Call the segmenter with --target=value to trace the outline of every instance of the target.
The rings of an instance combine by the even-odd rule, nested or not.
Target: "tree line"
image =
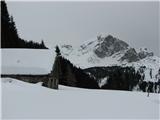
[[[47,47],[45,45],[43,40],[42,39],[41,43],[31,41],[27,41],[19,37],[16,26],[14,20],[13,16],[10,16],[5,1],[1,1],[1,48],[28,48],[43,49],[47,49]]]
[[[110,66],[108,67],[95,67],[84,69],[84,71],[88,73],[96,79],[98,83],[100,83],[102,79],[106,77],[107,78],[105,84],[101,86],[101,89],[105,89],[120,90],[124,90],[131,91],[136,90],[145,92],[149,92],[160,93],[160,69],[158,72],[156,76],[157,82],[148,81],[144,81],[145,75],[143,70],[144,66],[140,67],[140,69],[136,71],[134,67],[128,67],[114,66]],[[151,76],[151,71],[150,74]],[[152,76],[151,77],[152,79]]]
[[[127,67],[115,66],[112,66],[108,67],[96,67],[85,69],[86,72],[90,73],[90,75],[94,76],[99,84],[103,78],[107,77],[106,83],[100,87],[102,88],[100,89],[104,89],[121,90],[126,90],[131,91],[135,85],[139,82],[140,76],[135,70],[133,67]]]

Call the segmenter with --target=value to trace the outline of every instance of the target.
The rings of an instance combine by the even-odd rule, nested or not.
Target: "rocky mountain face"
[[[116,53],[123,51],[125,51],[123,56],[119,59],[122,61],[126,60],[128,62],[135,62],[141,59],[143,59],[149,56],[153,56],[153,52],[149,52],[148,53],[147,48],[143,49],[140,49],[140,52],[138,52],[133,48],[132,48],[125,42],[114,37],[110,35],[109,35],[105,37],[98,36],[97,39],[99,43],[95,46],[95,48],[94,52],[97,56],[98,57],[100,58],[109,57]]]
[[[148,57],[152,57],[154,56],[153,52],[150,52],[145,48],[138,50],[135,49],[130,46],[124,41],[118,39],[110,35],[105,36],[99,35],[96,39],[88,40],[90,41],[85,41],[83,44],[76,48],[74,48],[70,45],[65,45],[61,46],[61,49],[64,56],[74,61],[73,62],[81,67],[81,62],[86,63],[100,65],[98,64],[103,63],[102,65],[107,65],[109,65],[110,61],[113,61],[113,64],[121,63],[125,62],[130,63],[134,62],[139,61]],[[74,58],[78,57],[81,61],[80,63],[76,62]],[[106,63],[104,64],[104,61],[106,61]],[[93,67],[92,65],[91,67]]]
[[[148,52],[147,48],[142,49],[144,48],[140,48],[140,52],[138,54],[139,58],[142,59],[148,57],[155,55],[154,54],[153,52]]]
[[[127,50],[121,58],[121,61],[127,60],[125,61],[129,62],[135,62],[139,60],[140,60],[140,58],[138,54],[134,48],[131,48]],[[147,57],[147,56],[146,55],[146,57]]]
[[[102,58],[107,57],[113,55],[113,54],[123,50],[126,50],[127,49],[129,45],[126,43],[125,42],[113,37],[114,36],[108,35],[109,36],[105,37],[98,36],[97,39],[99,43],[95,46],[96,50],[95,48],[94,52],[98,57]]]

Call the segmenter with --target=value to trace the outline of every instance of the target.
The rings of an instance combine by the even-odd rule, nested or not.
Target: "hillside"
[[[2,1],[1,2],[1,48],[26,48],[43,49],[48,49],[45,45],[43,40],[42,39],[41,43],[30,41],[25,40],[21,38],[20,37],[18,33],[18,31],[16,27],[16,22],[15,24],[14,18],[13,16],[9,14],[6,2],[4,0]]]

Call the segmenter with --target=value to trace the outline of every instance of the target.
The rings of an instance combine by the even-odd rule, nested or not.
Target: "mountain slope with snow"
[[[83,68],[85,68],[97,66],[104,66],[117,65],[122,65],[126,63],[129,63],[138,62],[143,59],[146,58],[150,57],[152,60],[152,58],[159,62],[160,60],[160,58],[157,57],[157,58],[154,57],[153,52],[150,52],[146,49],[148,48],[140,48],[140,50],[136,49],[135,49],[130,46],[125,42],[114,37],[110,35],[104,35],[102,36],[98,36],[97,38],[86,41],[83,44],[76,48],[74,48],[70,45],[64,45],[61,47],[62,53],[63,55],[72,61],[77,65],[78,65]],[[64,54],[68,52],[66,51],[69,51],[68,54]],[[68,48],[63,46],[69,46]]]
[[[32,84],[24,82],[9,78],[2,78],[2,119],[117,119],[115,118],[122,119],[159,119],[159,107],[160,103],[159,99],[160,95],[151,93],[149,97],[147,97],[147,93],[137,92],[116,91],[108,90],[92,90],[76,88],[61,86],[59,90],[55,90],[43,87],[39,84]]]
[[[150,71],[152,71],[152,75],[153,77],[151,81],[156,81],[155,79],[156,73],[157,75],[159,68],[160,70],[160,58],[154,55],[153,52],[148,51],[147,48],[134,49],[125,42],[114,37],[110,35],[104,35],[102,36],[98,36],[97,38],[86,41],[83,44],[76,48],[73,48],[71,45],[69,50],[66,47],[65,52],[70,51],[69,54],[63,54],[64,53],[63,50],[65,49],[60,49],[62,50],[62,54],[74,64],[77,66],[78,66],[85,69],[86,68],[101,66],[131,66],[135,67],[136,70],[140,69],[141,66],[145,66],[146,67],[144,70],[144,71],[146,75],[145,80],[147,81],[151,80],[149,79],[149,75]],[[72,51],[71,49],[72,47]]]

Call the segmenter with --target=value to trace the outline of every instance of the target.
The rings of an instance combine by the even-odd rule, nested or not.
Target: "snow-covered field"
[[[113,119],[117,118],[122,119],[160,119],[159,113],[160,99],[159,100],[160,95],[156,94],[151,94],[147,98],[147,93],[137,92],[114,91],[110,90],[92,90],[76,88],[67,87],[59,85],[60,90],[55,90],[43,87],[39,84],[33,84],[27,83],[13,79],[9,78],[2,78],[2,115],[3,119],[57,119],[61,118],[74,119],[78,118],[83,119],[83,118],[88,119],[88,118],[93,119],[101,119],[99,118],[108,119]]]

